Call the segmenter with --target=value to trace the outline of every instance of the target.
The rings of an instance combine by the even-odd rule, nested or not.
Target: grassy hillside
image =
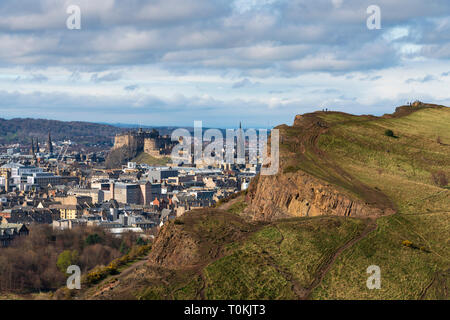
[[[130,160],[139,164],[146,164],[151,166],[160,165],[165,165],[169,163],[170,161],[170,157],[156,158],[144,152],[139,153],[134,159]]]
[[[450,108],[426,105],[425,108],[407,109],[401,108],[391,117],[356,116],[335,112],[318,112],[297,117],[293,126],[281,125],[281,169],[279,174],[289,176],[298,171],[303,171],[339,189],[350,196],[381,206],[389,206],[395,209],[395,214],[378,218],[372,217],[365,218],[333,216],[291,218],[267,222],[250,220],[247,204],[242,196],[216,209],[196,210],[188,213],[165,226],[155,242],[147,264],[119,282],[101,298],[168,299],[448,299],[450,264],[449,236],[450,232],[450,191],[447,181],[435,177],[450,177]],[[369,290],[365,284],[369,276],[365,271],[373,264],[381,268],[381,289]],[[386,136],[386,130],[393,130],[393,136]],[[103,283],[96,290],[109,284]]]
[[[172,241],[161,240],[155,244],[150,257],[150,263],[124,278],[100,298],[133,299],[294,299],[305,298],[309,295],[315,279],[329,263],[336,250],[361,234],[366,227],[366,222],[358,219],[342,219],[338,217],[321,217],[305,219],[297,218],[281,220],[271,224],[265,223],[254,223],[246,221],[235,214],[216,209],[205,209],[190,212],[165,227],[164,236]],[[90,289],[86,297],[90,297],[110,286],[111,280],[107,280],[94,289]]]
[[[400,118],[359,121],[350,120],[333,126],[325,133],[319,136],[318,147],[336,164],[365,184],[386,194],[394,203],[401,213],[413,213],[443,211],[450,209],[450,193],[444,188],[435,184],[432,177],[437,172],[441,171],[450,178],[450,108],[425,108]],[[395,137],[384,136],[384,132],[389,129],[394,132]],[[325,113],[320,116],[327,121],[329,117],[335,119],[334,115],[329,116]]]
[[[426,108],[400,118],[382,119],[367,121],[352,121],[334,126],[327,133],[320,136],[319,147],[329,155],[334,162],[369,186],[378,189],[392,199],[398,211],[397,215],[379,218],[377,230],[345,253],[338,259],[320,287],[314,292],[313,297],[319,299],[361,298],[366,299],[396,299],[443,298],[447,297],[446,289],[449,285],[450,259],[449,241],[450,227],[450,192],[446,186],[439,186],[433,180],[433,174],[440,171],[450,178],[450,108]],[[373,264],[380,265],[383,284],[381,290],[365,290],[365,267]],[[416,249],[402,245],[405,240],[411,241],[417,247],[424,247],[426,251]],[[384,131],[390,129],[396,134],[394,138],[385,136]],[[328,120],[327,115],[323,115],[324,120]]]

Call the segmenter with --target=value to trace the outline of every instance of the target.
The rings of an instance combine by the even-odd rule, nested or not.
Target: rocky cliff
[[[353,177],[329,159],[326,153],[317,146],[318,137],[335,124],[325,121],[320,115],[324,113],[317,112],[303,115],[297,115],[292,126],[285,125],[278,127],[280,131],[280,168],[277,175],[269,176],[260,176],[252,181],[246,199],[249,204],[247,210],[255,220],[271,220],[283,217],[296,216],[314,216],[325,215],[348,216],[376,216],[394,213],[393,207],[389,199],[376,189],[370,188]],[[349,115],[337,112],[333,113],[327,111],[327,115],[333,114],[337,117]],[[366,116],[368,120],[376,117]]]
[[[284,217],[295,216],[314,216],[325,215],[348,216],[377,216],[393,212],[372,206],[361,200],[352,197],[338,190],[330,184],[323,182],[300,170],[298,172],[268,176],[263,176],[256,179],[249,189],[247,196],[247,200],[249,203],[248,211],[251,211],[255,219],[260,220],[271,220]]]

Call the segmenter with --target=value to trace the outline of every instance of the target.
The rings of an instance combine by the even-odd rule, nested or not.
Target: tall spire
[[[35,153],[35,149],[34,140],[32,136],[31,139],[31,146],[30,151],[31,155],[34,155]]]
[[[38,138],[36,138],[36,146],[35,150],[36,148],[36,153],[40,153],[39,144]]]
[[[244,138],[243,133],[241,122],[240,122],[237,139],[237,150],[236,148],[237,153],[237,157],[236,162],[239,164],[244,164],[245,162],[245,142]]]
[[[47,151],[49,154],[53,154],[53,147],[51,138],[51,134],[49,130],[48,135],[47,147]]]

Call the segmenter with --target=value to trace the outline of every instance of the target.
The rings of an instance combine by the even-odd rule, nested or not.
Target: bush
[[[408,247],[412,247],[413,245],[413,243],[412,242],[408,240],[404,240],[402,243],[402,245]]]
[[[432,177],[433,181],[436,185],[440,187],[444,187],[448,185],[448,180],[446,176],[445,172],[441,171],[437,171],[437,172],[432,173]]]
[[[404,240],[402,243],[403,246],[414,249],[422,251],[427,253],[431,253],[430,252],[425,246],[420,246],[420,247],[412,242],[408,240]]]
[[[299,169],[299,167],[297,166],[286,166],[288,167],[284,168],[283,173],[294,173],[298,171]]]
[[[392,130],[388,129],[386,129],[384,135],[385,133],[385,136],[391,137],[395,137],[394,132]]]
[[[96,233],[88,235],[86,239],[85,238],[85,243],[88,245],[93,245],[102,242],[103,239]]]
[[[127,244],[123,241],[122,241],[120,245],[119,250],[122,254],[127,254],[129,252],[129,248]]]
[[[147,241],[140,237],[136,240],[136,244],[140,246],[146,245],[147,243]]]
[[[119,274],[118,268],[148,253],[151,248],[151,244],[147,244],[142,246],[134,247],[130,250],[130,253],[123,256],[112,261],[108,266],[98,267],[93,270],[85,276],[84,280],[88,285],[96,284],[110,275],[114,275]]]
[[[69,250],[64,250],[58,257],[57,263],[56,263],[58,268],[61,272],[65,274],[67,270],[67,269],[70,265],[74,265],[78,263],[79,258],[78,253],[76,250],[71,251]]]

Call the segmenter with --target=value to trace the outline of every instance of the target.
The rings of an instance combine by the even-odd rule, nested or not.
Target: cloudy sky
[[[25,117],[150,125],[192,126],[194,120],[202,120],[205,127],[234,127],[242,120],[245,127],[264,127],[293,122],[294,115],[325,108],[359,114],[381,114],[393,111],[394,107],[415,99],[450,105],[450,1],[446,0],[310,0],[94,0],[0,0],[0,118]],[[70,30],[66,27],[67,9],[72,4],[81,8],[81,30]],[[369,30],[366,21],[370,4],[381,8],[381,29]]]

